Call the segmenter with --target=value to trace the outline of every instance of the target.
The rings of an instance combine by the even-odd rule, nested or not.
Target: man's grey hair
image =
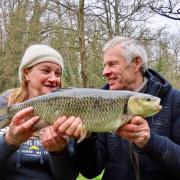
[[[147,68],[147,63],[148,59],[146,50],[145,49],[145,48],[141,42],[137,40],[132,38],[119,36],[115,36],[114,38],[107,42],[104,46],[102,50],[103,54],[108,50],[112,48],[117,45],[121,45],[120,46],[124,51],[123,57],[127,60],[128,63],[132,63],[130,62],[135,58],[140,57],[142,61],[142,71],[145,72]]]

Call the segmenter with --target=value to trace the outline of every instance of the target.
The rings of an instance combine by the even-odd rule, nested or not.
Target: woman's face
[[[27,85],[29,96],[28,98],[30,98],[41,95],[49,93],[57,89],[61,86],[61,79],[62,71],[60,66],[52,62],[50,62],[46,61],[48,62],[43,62],[33,66],[33,67],[25,69],[24,70],[24,75],[27,82]]]

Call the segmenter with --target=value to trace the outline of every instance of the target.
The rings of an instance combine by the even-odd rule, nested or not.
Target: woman
[[[3,180],[9,179],[14,180],[28,179],[45,180],[51,180],[56,179],[61,180],[76,179],[77,175],[78,175],[71,166],[63,166],[61,159],[67,151],[67,149],[73,149],[67,147],[67,143],[66,139],[55,132],[52,126],[44,128],[40,135],[37,135],[32,129],[33,125],[38,121],[39,117],[37,116],[33,116],[33,107],[28,107],[23,110],[18,112],[12,119],[8,127],[1,129],[0,144],[0,179]],[[37,44],[31,46],[26,50],[21,62],[19,69],[19,78],[21,86],[20,88],[15,89],[5,92],[0,98],[0,105],[9,105],[24,101],[33,97],[49,93],[63,85],[61,79],[64,67],[62,56],[57,51],[46,45]],[[68,172],[66,175],[63,171]]]

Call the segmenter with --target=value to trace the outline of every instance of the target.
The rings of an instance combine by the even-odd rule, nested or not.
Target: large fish
[[[135,115],[139,115],[145,117],[153,116],[161,110],[160,99],[157,97],[148,94],[138,93],[130,91],[117,90],[115,91],[111,90],[107,90],[84,88],[63,88],[51,93],[36,97],[14,105],[5,108],[0,106],[0,127],[8,123],[17,112],[31,105],[34,109],[34,114],[39,116],[40,120],[35,124],[34,128],[37,130],[42,128],[48,125],[53,123],[57,118],[64,115],[68,117],[72,115],[80,117],[83,121],[82,132],[82,138],[85,136],[86,132],[102,132],[115,131],[119,127],[126,123]]]

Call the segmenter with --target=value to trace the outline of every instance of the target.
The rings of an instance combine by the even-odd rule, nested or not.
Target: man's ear
[[[133,62],[135,69],[134,67],[135,71],[136,71],[140,70],[142,66],[143,63],[141,58],[139,56],[134,58],[133,57],[132,64]]]

